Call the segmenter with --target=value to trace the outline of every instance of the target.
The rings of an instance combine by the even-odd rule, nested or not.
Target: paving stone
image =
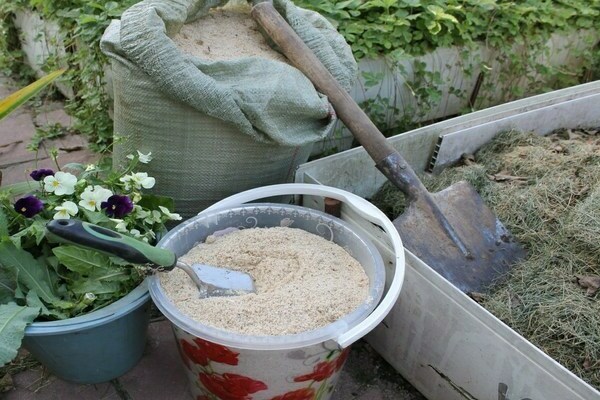
[[[155,400],[193,400],[188,391],[188,383],[175,342],[170,323],[166,321],[152,323],[149,328],[149,336],[147,348],[147,353],[134,369],[119,379],[122,386],[132,399]]]
[[[18,141],[1,147],[0,148],[0,168],[6,168],[6,167],[22,163],[33,162],[38,158],[47,157],[46,153],[44,151],[40,156],[35,152],[28,150],[27,147],[28,141]]]
[[[6,97],[18,89],[15,84],[13,80],[3,75],[0,75],[0,99],[2,99]]]
[[[18,142],[27,142],[34,136],[36,129],[30,114],[26,113],[14,113],[0,121],[0,150],[4,150],[4,146]]]
[[[73,126],[74,120],[71,116],[68,115],[62,107],[61,103],[51,103],[54,104],[58,104],[58,108],[53,108],[54,106],[43,106],[41,110],[40,109],[36,109],[37,114],[34,119],[35,124],[39,127],[43,127],[48,125],[52,125],[59,124],[64,127],[68,128]]]
[[[81,385],[63,381],[53,376],[46,377],[42,368],[25,371],[17,375],[12,379],[16,388],[4,394],[3,400],[68,400],[72,399],[83,400],[119,400],[120,398],[113,385],[109,383],[105,383],[93,385]]]
[[[339,382],[331,400],[425,400],[425,398],[405,380],[378,354],[363,339],[354,344],[346,365],[343,370]]]
[[[35,169],[42,168],[48,168],[56,170],[56,167],[53,160],[47,157],[46,153],[42,153],[45,158],[38,159],[36,162],[35,159],[30,162],[14,164],[7,167],[1,168],[2,174],[2,185],[8,185],[13,183],[22,182],[29,179],[29,173]],[[78,151],[59,153],[58,157],[58,161],[61,166],[70,163],[78,163],[87,164],[97,162],[99,155],[88,150],[80,150]],[[3,162],[3,158],[0,152],[0,164]]]
[[[69,134],[62,137],[50,140],[45,140],[41,146],[46,150],[46,154],[51,148],[57,148],[61,152],[69,152],[86,149],[88,148],[88,142],[83,136],[75,134]]]

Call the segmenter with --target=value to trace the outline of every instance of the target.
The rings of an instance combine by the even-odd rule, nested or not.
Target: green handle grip
[[[59,241],[66,242],[89,248],[118,257],[135,264],[153,264],[168,270],[174,268],[177,261],[176,255],[169,250],[157,248],[143,242],[108,229],[90,223],[69,219],[60,219],[49,222],[46,226],[47,230]]]

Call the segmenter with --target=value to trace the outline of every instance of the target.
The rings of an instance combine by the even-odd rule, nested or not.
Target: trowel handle
[[[118,257],[135,264],[152,264],[166,270],[170,270],[175,267],[177,260],[176,255],[169,250],[157,248],[134,238],[126,236],[114,231],[100,226],[77,220],[69,219],[59,219],[49,222],[46,226],[47,230],[50,234],[49,237],[61,242],[71,243],[80,246],[89,248]]]
[[[364,112],[331,74],[312,51],[295,32],[269,1],[257,1],[252,9],[251,15],[277,45],[296,68],[303,72],[319,91],[327,96],[329,101],[342,121],[375,162],[377,167],[401,190],[409,197],[416,198],[426,190],[412,169],[399,153],[391,146],[383,135]]]

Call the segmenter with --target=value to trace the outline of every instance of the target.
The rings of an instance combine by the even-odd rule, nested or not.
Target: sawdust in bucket
[[[513,131],[501,133],[474,155],[465,156],[461,165],[444,170],[439,176],[426,175],[421,178],[428,189],[433,193],[464,179],[473,185],[486,203],[528,252],[528,258],[512,268],[508,276],[501,277],[486,293],[471,293],[472,297],[488,310],[543,351],[597,389],[600,387],[600,128],[590,129],[566,129],[544,137],[534,133]],[[403,212],[405,201],[400,191],[391,185],[387,184],[370,200],[393,219]]]
[[[290,335],[315,329],[337,321],[367,301],[370,281],[360,263],[340,246],[323,238],[300,229],[283,227],[244,229],[217,238],[209,236],[206,241],[194,247],[181,259],[188,263],[204,263],[249,273],[255,280],[257,293],[240,296],[199,299],[197,288],[183,271],[176,269],[168,273],[161,274],[160,280],[166,294],[180,311],[201,323],[233,332],[250,335]]]
[[[288,62],[285,57],[270,47],[266,39],[260,32],[257,24],[250,15],[250,6],[237,4],[227,8],[212,8],[207,15],[191,23],[184,25],[178,34],[173,37],[174,42],[182,53],[211,61],[218,61],[231,60],[246,57],[258,57],[277,61]]]

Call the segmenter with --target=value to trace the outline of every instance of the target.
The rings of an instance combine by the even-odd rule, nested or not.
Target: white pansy
[[[116,223],[115,229],[120,232],[124,232],[122,233],[128,232],[127,226],[127,222],[121,219],[112,219],[110,220]]]
[[[109,197],[113,196],[113,192],[98,185],[93,186],[87,186],[84,191],[81,195],[81,200],[79,203],[80,206],[88,210],[93,211],[101,211],[101,203],[107,201]]]
[[[135,192],[133,193],[132,194],[132,202],[137,203],[143,198],[139,192]]]
[[[135,238],[140,238],[142,236],[140,231],[136,229],[133,229],[128,232]]]
[[[175,213],[171,213],[167,208],[163,206],[159,206],[159,209],[171,220],[181,220],[182,218],[179,214]]]
[[[52,176],[46,176],[44,179],[44,188],[47,192],[51,192],[59,196],[64,195],[68,195],[74,193],[77,179],[74,175],[60,171],[58,171]]]
[[[148,189],[152,188],[155,184],[155,178],[149,177],[147,173],[143,172],[139,172],[131,174],[121,177],[120,180],[121,182],[125,183],[125,189],[129,191],[132,186],[135,189],[139,189],[143,188]]]
[[[145,223],[149,224],[160,223],[161,221],[161,214],[160,212],[156,210],[152,210],[152,211],[148,213],[148,215],[144,220]]]
[[[151,154],[153,153],[149,152],[147,153],[149,154],[144,154],[139,151],[137,151],[139,158],[139,162],[146,164],[150,162],[152,159]]]
[[[153,153],[149,152],[148,154],[144,154],[138,150],[137,152],[139,161],[140,162],[144,164],[145,164],[149,163],[152,159],[151,154]],[[132,160],[136,157],[132,154],[130,154],[125,157]]]
[[[150,214],[150,212],[146,211],[141,207],[137,205],[135,205],[134,208],[134,214],[137,219],[143,219],[147,218]]]
[[[53,217],[53,219],[70,219],[71,216],[75,216],[77,214],[78,210],[78,209],[77,205],[73,202],[69,201],[64,201],[61,206],[54,207],[57,212]]]

